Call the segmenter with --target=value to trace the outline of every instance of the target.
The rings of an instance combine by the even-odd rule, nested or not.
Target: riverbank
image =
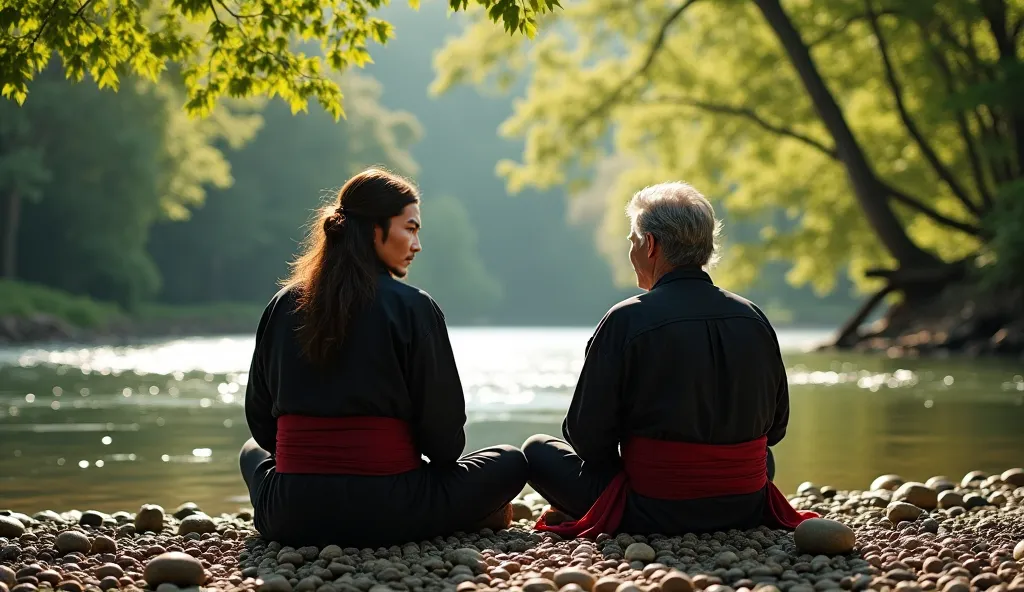
[[[920,298],[912,303],[903,302],[893,305],[882,318],[843,338],[843,343],[824,345],[823,350],[844,349],[867,353],[880,353],[894,358],[903,357],[963,355],[968,357],[989,356],[1024,358],[1024,289],[991,289],[968,283],[958,283],[949,286],[926,299]]]
[[[904,483],[898,476],[880,476],[867,491],[839,491],[806,483],[790,499],[795,508],[818,511],[824,519],[805,522],[795,533],[763,528],[677,537],[628,535],[602,536],[595,541],[563,541],[556,536],[534,532],[531,525],[546,504],[537,494],[527,494],[513,503],[515,522],[508,529],[489,530],[377,549],[357,549],[338,546],[293,548],[257,538],[250,510],[210,517],[190,503],[167,515],[159,506],[144,506],[137,513],[41,512],[32,517],[6,512],[0,526],[0,590],[11,592],[122,590],[256,590],[260,592],[432,592],[441,590],[539,592],[722,592],[755,590],[801,592],[840,589],[1024,592],[1024,470],[1014,469],[992,476],[973,471],[957,482],[935,476],[926,483]]]
[[[0,280],[0,344],[22,345],[52,342],[107,343],[142,338],[204,334],[248,333],[254,331],[263,309],[261,305],[246,303],[216,303],[193,306],[177,306],[146,302],[129,313],[112,303],[102,302],[33,284]]]

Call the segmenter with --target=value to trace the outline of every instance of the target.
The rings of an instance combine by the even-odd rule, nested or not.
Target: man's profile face
[[[404,279],[415,256],[421,249],[419,238],[420,223],[420,210],[418,204],[414,203],[406,206],[400,215],[390,218],[388,232],[386,238],[380,227],[375,227],[375,238],[374,245],[377,256],[394,276]]]
[[[651,272],[652,262],[648,254],[648,250],[647,246],[641,243],[641,238],[632,230],[629,236],[630,245],[629,258],[637,279],[637,285],[640,289],[649,290],[651,286]]]

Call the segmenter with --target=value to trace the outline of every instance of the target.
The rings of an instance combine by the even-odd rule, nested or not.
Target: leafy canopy
[[[208,115],[221,97],[279,96],[290,104],[293,112],[305,111],[309,99],[314,98],[336,119],[343,115],[342,94],[336,81],[324,73],[328,68],[340,73],[352,66],[362,67],[370,61],[368,42],[386,43],[394,34],[391,24],[373,15],[388,0],[172,0],[165,2],[146,0],[0,0],[0,94],[21,104],[27,99],[30,81],[48,65],[54,53],[59,57],[69,78],[80,82],[87,72],[99,87],[117,89],[126,72],[154,81],[174,64],[183,77],[187,94],[186,110],[192,115]],[[474,0],[485,8],[491,21],[501,21],[506,32],[534,36],[538,16],[557,8],[559,0]],[[451,10],[467,10],[470,0],[448,0]],[[417,8],[420,0],[409,0],[411,6]]]
[[[824,123],[784,44],[765,16],[765,7],[780,4],[770,0],[590,0],[567,3],[564,11],[544,16],[539,40],[526,46],[519,38],[496,35],[481,20],[437,56],[436,93],[460,84],[505,88],[525,78],[526,92],[500,131],[526,141],[521,160],[498,163],[511,191],[562,185],[606,204],[604,242],[614,249],[627,233],[622,207],[632,193],[647,184],[680,178],[689,181],[722,206],[729,220],[722,277],[731,285],[749,284],[770,259],[791,262],[789,280],[827,292],[842,269],[862,283],[865,269],[894,264],[855,197],[837,140]],[[1024,3],[1020,0],[837,0],[833,2],[783,1],[783,10],[838,105],[883,192],[871,198],[889,199],[912,242],[945,261],[959,260],[983,249],[989,237],[980,228],[989,224],[1013,183],[1024,175],[1024,113],[1019,100],[1024,71]]]

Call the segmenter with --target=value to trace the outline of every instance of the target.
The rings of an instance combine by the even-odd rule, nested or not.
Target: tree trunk
[[[900,268],[929,267],[941,264],[938,259],[915,244],[910,238],[889,204],[887,192],[879,181],[848,124],[843,113],[821,75],[806,45],[778,0],[754,0],[756,4],[776,34],[799,75],[816,111],[833,138],[840,160],[843,164],[855,195],[870,225],[889,252],[898,261]]]
[[[20,221],[21,198],[17,190],[12,190],[7,197],[2,226],[0,230],[1,235],[0,242],[0,250],[2,257],[0,272],[0,277],[8,279],[15,279],[17,270],[17,238]]]

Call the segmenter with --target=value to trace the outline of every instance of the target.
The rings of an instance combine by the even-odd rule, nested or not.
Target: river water
[[[149,341],[122,347],[72,346],[0,349],[0,507],[28,513],[46,509],[136,510],[142,503],[158,503],[166,507],[192,500],[212,514],[249,505],[237,469],[237,450],[248,437],[242,407],[252,336],[223,336]],[[969,470],[1001,471],[1024,463],[1024,363],[1003,360],[905,359],[805,352],[825,332],[780,330],[791,389],[792,418],[787,438],[775,449],[778,466],[776,482],[787,492],[805,479],[842,488],[865,488],[876,475],[892,472],[920,481],[938,473],[958,478]],[[580,369],[589,329],[453,328],[450,333],[468,402],[468,448],[522,441],[536,432],[557,434]]]

